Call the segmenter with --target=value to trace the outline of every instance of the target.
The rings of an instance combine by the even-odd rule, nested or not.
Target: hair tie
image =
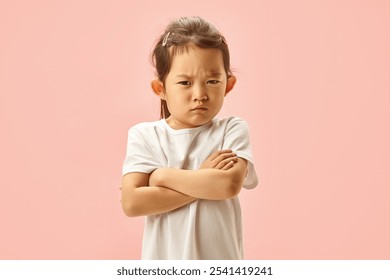
[[[168,38],[170,34],[170,32],[168,32],[165,36],[162,43],[162,46],[165,47],[167,43]]]
[[[220,39],[223,44],[227,45],[227,43],[224,37],[222,36],[220,36]]]

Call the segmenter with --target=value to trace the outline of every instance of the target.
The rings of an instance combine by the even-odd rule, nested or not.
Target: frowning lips
[[[203,106],[197,106],[193,108],[192,107],[191,111],[195,111],[200,110],[200,111],[205,110],[207,110],[207,107]]]

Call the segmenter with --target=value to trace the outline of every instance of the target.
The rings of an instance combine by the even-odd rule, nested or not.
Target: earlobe
[[[231,75],[233,76],[229,76],[227,82],[225,93],[225,96],[233,89],[235,84],[237,80],[235,76]]]
[[[164,100],[165,100],[165,92],[163,82],[158,79],[155,79],[151,81],[151,86],[152,88],[154,93],[159,97]]]

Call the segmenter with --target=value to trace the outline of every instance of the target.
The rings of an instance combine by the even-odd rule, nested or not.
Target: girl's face
[[[223,104],[224,98],[233,87],[235,82],[234,76],[228,78],[226,73],[224,67],[221,51],[217,49],[204,49],[194,46],[190,46],[188,50],[174,55],[171,68],[165,80],[165,89],[163,86],[160,92],[154,90],[162,99],[166,100],[168,108],[171,114],[166,120],[169,125],[174,129],[193,128],[204,124],[214,118],[220,110]]]

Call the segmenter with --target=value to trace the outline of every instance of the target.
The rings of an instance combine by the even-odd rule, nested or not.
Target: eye
[[[214,85],[220,83],[220,81],[218,80],[210,80],[206,83]]]
[[[185,86],[188,86],[192,84],[188,81],[179,81],[177,84]]]

